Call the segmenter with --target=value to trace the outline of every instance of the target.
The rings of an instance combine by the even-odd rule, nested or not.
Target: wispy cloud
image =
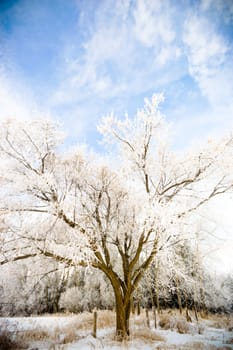
[[[19,119],[24,120],[38,116],[38,112],[36,110],[36,106],[33,101],[32,97],[25,85],[22,83],[20,79],[16,79],[15,75],[12,77],[9,71],[8,72],[4,65],[1,65],[0,68],[0,120],[8,118],[15,118]]]
[[[145,0],[143,1],[137,1],[137,5],[133,12],[134,16],[135,24],[134,29],[136,36],[141,42],[144,46],[149,47],[155,47],[161,42],[167,44],[169,44],[174,41],[176,35],[172,21],[172,17],[171,4],[167,1],[160,1],[162,0],[154,1]]]
[[[202,11],[206,11],[211,10],[216,11],[221,19],[223,19],[226,24],[233,23],[233,4],[232,0],[203,0],[201,1],[201,5],[200,7]]]
[[[88,97],[93,94],[105,100],[111,98],[126,94],[139,94],[151,88],[154,84],[155,74],[159,80],[159,68],[170,61],[180,57],[181,51],[173,42],[175,38],[175,32],[171,18],[168,1],[165,6],[163,1],[150,2],[145,0],[136,2],[136,6],[129,1],[119,1],[115,6],[115,2],[103,1],[97,10],[95,17],[94,26],[86,41],[83,44],[83,50],[82,55],[75,56],[75,43],[72,44],[74,48],[70,54],[65,57],[66,67],[64,67],[66,72],[63,81],[53,96],[54,103],[69,102],[74,100],[79,101]],[[171,73],[171,80],[173,76]]]
[[[217,34],[213,25],[209,21],[202,17],[198,17],[196,16],[190,16],[185,23],[184,36],[184,42],[187,46],[188,49],[187,54],[189,65],[189,70],[191,75],[197,82],[203,95],[207,97],[212,106],[217,106],[231,100],[230,97],[233,96],[233,80],[229,77],[233,77],[232,65],[233,53],[232,46],[231,48],[221,35]]]

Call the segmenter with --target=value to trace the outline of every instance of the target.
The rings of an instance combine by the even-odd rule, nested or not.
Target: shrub
[[[80,338],[77,334],[76,329],[70,325],[64,328],[60,329],[61,328],[56,328],[54,332],[53,337],[57,344],[65,344],[72,343]]]
[[[176,328],[178,332],[178,333],[183,334],[191,333],[190,332],[190,326],[187,321],[183,320],[178,320],[176,324]]]
[[[163,315],[162,317],[161,315],[159,322],[159,326],[163,329],[167,330],[171,328],[171,319],[173,319],[173,317],[168,315]]]
[[[1,332],[0,337],[0,350],[8,350],[13,349],[17,346],[16,345],[12,340],[10,334],[6,332]]]
[[[27,349],[27,347],[26,345],[15,341],[14,338],[14,334],[15,333],[11,332],[5,328],[4,329],[0,331],[0,350],[12,350],[23,349]]]
[[[176,330],[181,334],[184,334],[192,332],[191,331],[191,327],[190,325],[184,318],[166,315],[164,315],[160,317],[159,325],[162,329],[169,330],[167,329]]]

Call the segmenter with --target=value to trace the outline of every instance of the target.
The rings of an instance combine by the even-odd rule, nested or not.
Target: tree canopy
[[[129,333],[129,319],[132,296],[140,281],[158,253],[179,242],[188,230],[184,228],[184,224],[195,211],[217,195],[232,189],[232,150],[233,140],[231,135],[216,141],[210,141],[204,146],[184,154],[177,154],[169,148],[169,126],[159,109],[164,96],[155,94],[151,100],[145,100],[145,107],[136,113],[134,118],[125,117],[121,119],[111,115],[104,118],[98,128],[106,144],[112,144],[111,152],[99,155],[80,145],[68,151],[60,147],[63,136],[55,122],[46,120],[34,120],[26,123],[13,120],[1,122],[0,136],[1,170],[0,177],[1,185],[0,202],[2,250],[0,264],[24,259],[40,255],[55,260],[66,267],[83,266],[91,266],[100,270],[104,273],[112,285],[116,301],[117,335],[121,338]]]

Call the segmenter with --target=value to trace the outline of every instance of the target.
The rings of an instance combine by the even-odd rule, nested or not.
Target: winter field
[[[98,311],[97,328],[97,338],[93,337],[93,313],[81,313],[77,315],[65,315],[59,314],[51,316],[31,317],[27,317],[0,318],[1,331],[0,336],[0,349],[5,350],[9,349],[52,350],[58,349],[63,350],[71,350],[75,349],[80,350],[103,349],[107,350],[128,349],[132,350],[137,349],[150,350],[154,349],[165,350],[186,350],[228,350],[233,349],[233,315],[209,315],[196,321],[194,319],[194,315],[191,314],[192,322],[187,322],[184,316],[180,316],[177,311],[169,310],[165,311],[157,317],[158,328],[154,329],[154,321],[152,312],[149,312],[150,328],[148,325],[145,311],[143,309],[139,316],[132,315],[130,324],[131,336],[120,344],[114,337],[115,314],[111,311]]]

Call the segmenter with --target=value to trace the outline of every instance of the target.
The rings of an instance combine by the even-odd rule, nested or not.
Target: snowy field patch
[[[152,312],[150,315],[151,321],[150,328],[146,327],[145,319],[145,315],[136,316],[132,316],[131,321],[131,337],[125,341],[120,343],[114,339],[114,313],[109,311],[98,311],[98,324],[97,339],[92,336],[92,323],[93,315],[90,313],[84,313],[77,315],[59,316],[61,315],[34,317],[26,317],[0,318],[1,334],[4,334],[11,338],[12,343],[11,347],[3,344],[0,345],[1,350],[13,349],[44,350],[90,350],[94,349],[115,350],[120,349],[137,350],[154,350],[152,349],[165,350],[179,349],[186,350],[203,350],[207,349],[214,350],[228,350],[233,349],[233,333],[230,327],[226,328],[215,328],[210,326],[216,324],[214,317],[209,319],[191,323],[188,333],[180,334],[176,327],[173,320],[174,329],[153,329]],[[184,322],[182,317],[176,316],[177,322]],[[222,315],[222,325],[226,324],[226,317]],[[228,317],[228,326],[232,321],[232,317]],[[221,316],[218,316],[218,323],[220,327]],[[201,329],[201,334],[199,334],[199,329]]]

